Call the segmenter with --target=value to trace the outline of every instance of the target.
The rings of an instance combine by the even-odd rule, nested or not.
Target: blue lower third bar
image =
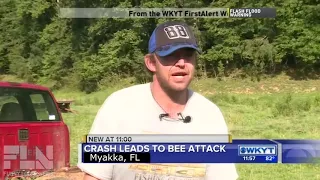
[[[140,152],[135,152],[131,149],[140,149],[137,147],[150,147],[148,151],[140,150],[141,153],[146,152],[150,154],[150,163],[277,163],[278,161],[277,150],[276,145],[268,144],[251,144],[247,145],[231,144],[215,144],[207,143],[197,144],[193,143],[183,144],[182,143],[176,144],[157,144],[157,148],[152,148],[156,143],[151,144],[123,144],[119,145],[105,144],[83,144],[82,155],[87,158],[82,158],[84,163],[96,163],[96,158],[101,159],[111,159],[107,157],[114,157],[111,153],[132,153],[130,154],[124,154],[124,157],[143,157],[145,156],[140,154],[136,156],[133,154]],[[102,160],[98,163],[117,163],[115,162]],[[117,151],[109,152],[110,148],[114,146]],[[126,161],[119,161],[119,163],[123,163],[127,162],[130,163],[130,159]],[[183,152],[181,148],[182,145],[185,149]],[[124,152],[126,148],[131,150]],[[164,149],[160,148],[162,145]],[[173,146],[176,148],[169,148]]]
[[[166,152],[160,153],[117,153],[94,153],[84,152],[82,156],[82,162],[85,163],[268,163],[270,164],[278,162],[278,156],[231,156],[227,157],[223,155],[212,155],[208,153],[196,153],[192,154],[188,153],[170,153]]]
[[[293,164],[314,163],[320,163],[320,140],[292,140],[278,139],[273,140],[281,145],[282,149],[282,163],[287,164]]]

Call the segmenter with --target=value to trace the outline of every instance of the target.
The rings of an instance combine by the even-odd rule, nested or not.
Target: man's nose
[[[185,65],[185,59],[181,58],[179,58],[179,59],[176,63],[175,65],[177,66],[184,67]]]

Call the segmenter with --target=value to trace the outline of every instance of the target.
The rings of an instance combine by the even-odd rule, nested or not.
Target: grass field
[[[320,80],[300,81],[294,81],[285,76],[280,76],[276,78],[262,80],[259,82],[253,82],[249,80],[230,80],[220,81],[209,79],[195,80],[192,86],[192,88],[209,98],[221,108],[229,127],[230,132],[234,138],[287,138],[310,139],[320,139]],[[110,84],[108,88],[92,94],[87,95],[79,92],[73,92],[69,90],[62,90],[54,93],[57,99],[74,99],[73,109],[79,112],[79,114],[63,114],[64,118],[70,129],[71,137],[71,161],[74,166],[77,161],[77,145],[81,140],[82,135],[88,133],[92,122],[100,106],[108,95],[116,90],[130,85],[129,81],[125,80],[119,84]],[[271,179],[275,180],[289,180],[304,179],[313,180],[320,179],[320,165],[286,165],[282,164],[272,165],[252,165],[238,164],[237,167],[241,180]]]

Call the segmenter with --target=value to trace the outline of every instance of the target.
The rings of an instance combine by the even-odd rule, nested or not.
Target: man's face
[[[193,77],[195,69],[196,57],[196,51],[192,49],[188,48],[183,48],[185,49],[180,49],[165,57],[155,56],[155,74],[158,81],[161,87],[165,88],[172,91],[182,91],[187,89]]]

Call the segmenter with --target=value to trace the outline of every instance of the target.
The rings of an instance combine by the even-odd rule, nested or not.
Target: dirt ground
[[[82,180],[83,178],[83,173],[79,168],[75,167],[71,167],[68,169],[64,169],[56,172],[50,173],[41,177],[40,177],[35,180]]]

